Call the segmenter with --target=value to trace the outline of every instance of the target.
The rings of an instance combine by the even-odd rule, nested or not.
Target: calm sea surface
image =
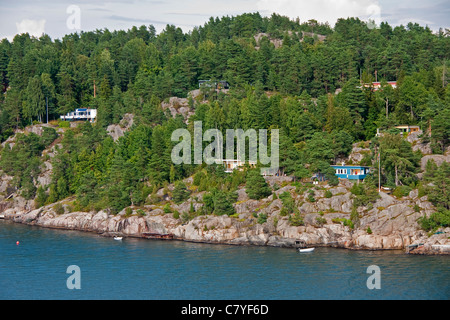
[[[0,220],[0,300],[21,299],[96,299],[203,300],[278,300],[329,299],[450,299],[450,256],[412,256],[399,252],[366,252],[327,248],[317,248],[313,253],[301,254],[293,249],[199,244],[176,241],[145,240],[126,238],[122,241],[116,241],[89,233],[54,230],[17,224]],[[367,272],[367,268],[372,265],[379,266],[381,274],[380,281],[381,289],[368,290],[367,280],[372,274]],[[72,274],[66,271],[71,264],[79,267],[81,289],[68,290],[66,282]]]

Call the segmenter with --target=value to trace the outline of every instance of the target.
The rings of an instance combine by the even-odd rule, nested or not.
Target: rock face
[[[173,234],[177,239],[188,241],[237,245],[255,245],[285,247],[294,247],[296,240],[302,240],[309,246],[329,246],[353,249],[378,250],[398,249],[403,250],[414,244],[425,244],[414,253],[429,253],[449,254],[450,250],[445,249],[450,245],[450,228],[442,229],[440,234],[429,236],[419,228],[416,220],[424,215],[428,216],[436,210],[426,197],[418,198],[416,192],[412,191],[409,196],[400,199],[381,193],[379,199],[368,208],[359,208],[359,220],[352,229],[345,221],[349,221],[352,208],[352,194],[342,185],[328,189],[332,195],[328,198],[323,196],[325,190],[315,190],[316,201],[308,202],[305,195],[296,195],[294,187],[288,185],[276,191],[277,196],[285,192],[292,193],[298,209],[304,217],[304,225],[294,227],[289,220],[289,216],[281,215],[283,204],[281,200],[272,196],[258,201],[249,199],[243,188],[239,192],[240,201],[234,204],[236,214],[232,216],[200,215],[188,221],[174,218],[172,213],[165,213],[161,205],[152,205],[141,208],[140,215],[135,207],[131,216],[126,216],[125,210],[114,216],[105,211],[95,212],[74,212],[57,215],[52,204],[35,210],[30,210],[28,206],[17,207],[4,210],[5,218],[17,222],[45,227],[87,231],[108,235],[120,234],[124,236],[141,237],[143,233]],[[189,201],[173,207],[181,213],[189,211],[191,205]],[[195,202],[195,211],[201,207]],[[267,216],[265,220],[258,219],[263,215]]]
[[[430,160],[433,160],[439,167],[442,163],[447,162],[449,162],[450,164],[450,153],[447,153],[447,155],[427,155],[421,158],[421,169],[422,171],[425,170],[427,162]]]
[[[132,126],[134,122],[134,115],[132,114],[125,114],[119,124],[108,125],[107,130],[108,134],[112,137],[114,141],[117,141],[120,137],[124,136],[125,132],[127,132]]]

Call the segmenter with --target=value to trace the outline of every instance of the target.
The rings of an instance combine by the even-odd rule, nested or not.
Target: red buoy
[[[17,240],[16,245],[19,245],[19,241],[18,242]]]

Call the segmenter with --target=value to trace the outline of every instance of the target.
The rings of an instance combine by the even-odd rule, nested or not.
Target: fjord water
[[[450,260],[448,256],[416,256],[406,255],[402,252],[356,251],[328,248],[317,248],[313,253],[301,254],[294,249],[263,247],[250,247],[202,244],[177,241],[164,241],[124,238],[123,242],[89,233],[47,229],[0,221],[0,300],[27,299],[39,300],[58,299],[99,299],[198,300],[242,300],[366,299],[436,299],[448,300],[450,296]],[[368,290],[367,280],[372,274],[367,272],[367,268],[372,265],[379,266],[381,273],[381,289]],[[66,283],[71,274],[66,272],[70,265],[79,266],[81,289],[68,290]]]

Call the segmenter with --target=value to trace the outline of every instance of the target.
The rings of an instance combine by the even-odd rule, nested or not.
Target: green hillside
[[[375,164],[377,147],[390,151],[382,154],[381,182],[388,186],[417,186],[420,182],[416,175],[420,170],[420,152],[413,152],[410,144],[393,133],[381,138],[375,138],[377,128],[388,129],[400,124],[419,125],[424,133],[423,142],[430,143],[433,153],[444,153],[449,145],[450,123],[450,90],[448,86],[450,36],[436,33],[417,24],[393,27],[385,23],[373,30],[357,18],[340,19],[334,27],[312,21],[301,24],[278,15],[267,18],[255,13],[233,17],[211,18],[206,24],[186,33],[170,24],[158,35],[153,26],[135,27],[127,31],[100,30],[67,35],[62,39],[32,38],[27,34],[17,35],[11,43],[5,39],[0,42],[0,141],[5,141],[17,130],[46,120],[47,115],[54,125],[39,134],[16,135],[14,146],[5,143],[1,152],[0,169],[13,178],[12,185],[25,199],[35,199],[38,206],[76,195],[78,210],[111,208],[115,213],[130,205],[142,205],[160,188],[193,175],[197,185],[210,193],[208,211],[218,206],[228,213],[237,188],[253,176],[244,171],[226,175],[219,167],[200,165],[173,165],[170,158],[172,148],[171,135],[177,127],[192,130],[194,121],[202,121],[204,129],[280,129],[280,170],[300,180],[320,171],[336,184],[329,165],[349,155],[355,142],[372,140],[371,151],[363,161],[367,165]],[[73,129],[55,121],[59,116],[80,107],[98,109],[96,124],[85,123]],[[173,117],[167,109],[162,108],[162,102],[169,103],[169,97],[187,98],[191,116],[187,119],[180,115]],[[133,126],[116,142],[107,133],[107,126],[119,123],[125,114],[134,114]],[[188,93],[199,89],[199,79],[229,82],[230,90],[200,89],[194,96]],[[45,161],[52,165],[51,183],[39,185],[37,178]],[[178,183],[177,195],[181,200],[189,194]],[[380,80],[382,89],[375,91],[369,84]],[[378,183],[377,176],[365,182],[372,188]],[[386,81],[397,81],[397,88],[392,88]]]

